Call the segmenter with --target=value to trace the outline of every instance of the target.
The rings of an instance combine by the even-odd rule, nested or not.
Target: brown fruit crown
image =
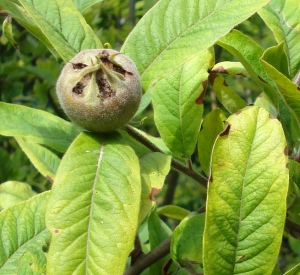
[[[138,71],[133,61],[125,55],[117,51],[110,49],[89,49],[79,53],[65,65],[58,79],[56,87],[57,94],[61,107],[71,120],[76,124],[87,130],[94,132],[109,132],[121,127],[130,121],[138,109],[141,100],[142,90]]]

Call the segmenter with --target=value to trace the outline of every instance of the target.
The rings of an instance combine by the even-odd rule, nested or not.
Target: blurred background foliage
[[[44,110],[67,119],[58,105],[55,93],[55,83],[63,65],[61,60],[57,60],[44,45],[14,21],[11,21],[15,44],[11,44],[2,31],[0,35],[0,100],[5,102],[25,105],[34,108]],[[83,15],[103,44],[108,43],[115,49],[119,50],[127,36],[141,18],[158,0],[104,0],[84,11]],[[20,181],[29,183],[35,191],[42,192],[51,188],[51,182],[40,175],[20,148],[14,139],[0,136],[0,183],[10,180]],[[158,196],[157,201],[160,206],[174,204],[195,212],[205,201],[205,191],[192,180],[173,171],[167,177],[165,187]],[[259,16],[256,14],[235,28],[249,36],[265,49],[277,44],[271,32]],[[226,80],[234,89],[248,104],[252,104],[261,91],[255,83],[250,79],[242,77],[233,77],[227,76]],[[287,270],[300,261],[299,241],[289,237],[285,237],[283,243],[281,254],[279,260],[279,265],[283,270]],[[146,118],[140,128],[150,134],[157,136],[151,106],[136,118],[140,120]],[[229,114],[218,101],[209,85],[205,95],[205,107],[204,116],[213,109],[220,108],[227,114]],[[215,49],[216,57],[216,63],[222,61],[236,61],[233,56],[217,45]],[[195,154],[192,159],[195,169],[201,170],[197,157]],[[167,219],[168,224],[174,228],[179,222],[175,220]],[[0,6],[0,21],[2,26],[7,14],[1,12]]]

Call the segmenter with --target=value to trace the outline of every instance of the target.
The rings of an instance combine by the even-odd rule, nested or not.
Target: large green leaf
[[[232,0],[221,1],[215,0],[203,0],[205,1],[193,0],[186,1],[178,0],[161,0],[140,20],[138,24],[130,34],[124,44],[121,51],[131,57],[138,67],[141,74],[143,87],[146,90],[153,83],[160,79],[162,79],[171,72],[178,70],[186,62],[198,56],[200,52],[206,50],[210,47],[221,37],[230,31],[233,27],[242,22],[269,2],[269,0],[248,0],[244,1]]]
[[[0,115],[1,119],[0,128],[0,134],[6,136],[22,137],[28,142],[44,144],[60,152],[65,152],[68,147],[81,130],[73,124],[62,119],[47,112],[19,105],[0,102]]]
[[[170,156],[157,152],[147,154],[140,159],[142,189],[141,194],[141,203],[139,215],[139,223],[141,223],[148,214],[155,203],[155,195],[160,192],[163,186],[166,175],[169,173],[171,161],[171,156]]]
[[[259,12],[260,15],[273,32],[276,39],[278,43],[285,42],[285,46],[287,50],[288,55],[291,74],[292,79],[295,76],[299,69],[300,65],[300,27],[299,18],[300,16],[299,1],[297,0],[282,1],[272,0],[268,5]]]
[[[42,175],[50,180],[54,181],[55,174],[60,162],[60,158],[58,156],[48,149],[38,144],[33,143],[29,143],[25,141],[21,138],[16,138],[17,141],[19,145],[23,151],[27,156],[35,167]]]
[[[122,274],[125,267],[126,260],[131,250],[137,229],[141,190],[140,171],[138,159],[132,148],[124,144],[122,140],[113,134],[100,136],[87,133],[82,133],[72,144],[62,160],[57,172],[47,209],[46,218],[47,227],[52,234],[52,239],[48,257],[47,274],[99,274],[103,275]]]
[[[0,275],[17,274],[31,274],[40,275],[45,274],[46,266],[46,256],[43,251],[43,247],[46,247],[50,240],[50,234],[45,227],[45,214],[46,204],[49,197],[49,192],[45,192],[24,202],[19,203],[2,211],[0,214],[0,226],[1,230],[0,235]]]
[[[257,107],[247,107],[239,113],[233,115],[227,119],[228,127],[220,135],[215,143],[212,158],[212,172],[208,190],[206,221],[204,236],[204,274],[247,274],[251,275],[264,274],[272,274],[280,248],[286,213],[286,198],[288,186],[288,175],[285,137],[280,122],[271,116],[264,109]]]
[[[158,131],[166,144],[174,154],[181,158],[190,158],[195,148],[202,118],[203,108],[203,101],[208,75],[208,69],[213,66],[213,51],[206,51],[201,54],[186,62],[182,67],[178,67],[174,72],[158,82],[152,90],[152,100],[154,111],[154,117]]]
[[[66,63],[79,52],[85,49],[96,48],[102,48],[103,46],[91,28],[80,13],[76,8],[72,0],[53,0],[49,1],[31,0],[18,0],[25,10],[35,22],[38,27],[39,28],[55,50],[62,58]],[[38,33],[34,33],[39,38]],[[42,40],[45,38],[41,36]]]

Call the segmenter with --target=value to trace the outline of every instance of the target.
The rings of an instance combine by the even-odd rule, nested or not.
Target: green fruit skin
[[[56,90],[60,105],[69,118],[76,124],[89,131],[100,133],[110,132],[127,124],[137,111],[141,100],[142,92],[139,73],[133,61],[128,57],[114,50],[108,49],[93,49],[82,51],[66,64],[61,73],[57,82]],[[81,94],[74,93],[73,89],[86,72],[96,71],[92,68],[97,64],[97,57],[104,51],[113,57],[114,62],[127,72],[122,80],[114,76],[117,72],[111,72],[112,76],[109,81],[116,91],[116,95],[106,99],[99,97],[99,88],[90,81],[86,90]],[[84,64],[85,68],[79,69],[73,64]]]

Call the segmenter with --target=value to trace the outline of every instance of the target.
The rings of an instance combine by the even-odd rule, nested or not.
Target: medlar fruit
[[[131,59],[115,50],[107,49],[90,49],[78,53],[71,61],[66,64],[61,73],[57,82],[56,90],[59,101],[62,108],[71,120],[76,124],[87,130],[100,133],[112,131],[124,125],[133,117],[139,106],[142,92],[139,73],[135,65]]]

